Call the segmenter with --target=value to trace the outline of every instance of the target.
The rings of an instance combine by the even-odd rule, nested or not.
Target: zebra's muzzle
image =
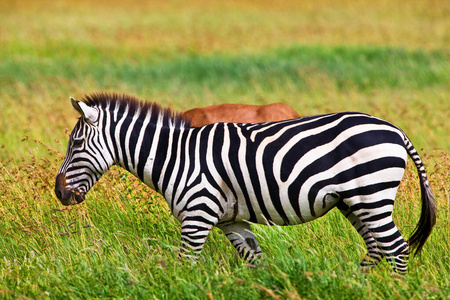
[[[69,190],[66,186],[65,174],[58,174],[56,178],[55,187],[55,194],[62,204],[66,206],[78,204],[84,201],[85,197],[85,193],[70,189]]]

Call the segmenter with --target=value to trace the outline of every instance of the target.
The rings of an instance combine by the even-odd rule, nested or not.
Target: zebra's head
[[[65,159],[57,175],[55,185],[55,194],[64,206],[81,203],[84,199],[86,194],[90,189],[110,167],[114,162],[114,158],[109,155],[105,141],[101,133],[100,122],[102,115],[101,111],[98,107],[90,106],[84,102],[71,98],[72,105],[81,115],[70,136],[69,143]]]

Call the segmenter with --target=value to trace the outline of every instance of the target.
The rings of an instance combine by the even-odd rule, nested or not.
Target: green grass
[[[447,26],[448,6],[432,1],[410,4],[398,0],[382,4],[348,1],[286,1],[277,4],[242,1],[206,4],[199,0],[187,4],[169,1],[136,2],[96,1],[81,0],[76,2],[64,1],[50,6],[34,1],[13,1],[0,4],[0,208],[0,298],[58,299],[62,298],[199,299],[394,299],[448,299],[450,282],[450,218],[449,102],[450,71]],[[65,154],[68,136],[78,117],[69,103],[69,96],[79,97],[100,90],[130,93],[180,111],[195,107],[228,102],[256,104],[284,102],[304,116],[339,111],[363,111],[388,120],[404,129],[424,159],[438,205],[437,224],[421,256],[410,259],[409,274],[393,278],[386,263],[368,273],[361,273],[357,266],[365,252],[363,241],[347,221],[335,210],[314,222],[292,227],[252,226],[265,254],[263,266],[254,267],[239,259],[230,243],[218,229],[212,230],[198,264],[178,259],[180,224],[169,213],[165,200],[123,170],[113,167],[88,194],[84,204],[64,208],[54,196],[54,178]],[[393,217],[406,238],[419,220],[420,194],[416,172],[409,161],[405,177],[400,187]]]
[[[245,86],[260,85],[269,92],[284,83],[294,85],[299,90],[311,90],[306,81],[309,76],[325,76],[340,90],[356,89],[360,91],[387,88],[420,89],[441,85],[449,81],[448,66],[449,52],[443,51],[426,52],[418,50],[411,50],[381,47],[342,47],[296,46],[266,50],[261,53],[245,53],[199,55],[195,53],[178,55],[169,58],[159,55],[137,56],[131,57],[118,54],[103,53],[92,47],[65,45],[62,47],[49,47],[27,56],[20,55],[23,49],[3,49],[6,57],[13,52],[18,53],[4,60],[0,69],[5,85],[12,84],[19,79],[27,87],[41,79],[56,77],[65,80],[75,80],[87,76],[99,86],[115,85],[121,83],[131,87],[139,93],[149,89],[168,90],[175,89],[177,84],[183,84],[185,89],[203,87],[213,90],[227,90],[233,93],[242,93]],[[145,82],[152,87],[146,87]]]
[[[177,221],[171,216],[163,199],[121,169],[113,168],[92,190],[83,205],[62,208],[55,200],[52,194],[55,166],[45,161],[35,161],[19,169],[10,169],[3,177],[2,194],[7,195],[0,211],[2,222],[2,235],[0,289],[6,298],[22,295],[33,298],[87,298],[96,297],[169,298],[207,299],[212,295],[218,299],[257,298],[325,298],[329,299],[380,298],[423,298],[425,293],[432,298],[445,298],[449,291],[450,246],[444,242],[448,236],[448,202],[440,214],[436,228],[421,257],[411,259],[410,270],[406,276],[392,278],[389,267],[385,263],[370,273],[361,273],[357,266],[365,252],[362,241],[346,220],[335,210],[319,220],[299,226],[283,227],[253,226],[265,254],[263,266],[256,267],[239,260],[232,246],[219,230],[214,230],[207,242],[203,254],[197,264],[177,259],[180,227]],[[419,203],[417,185],[405,186],[401,186],[394,217],[407,237],[418,220]],[[443,197],[438,182],[448,184],[450,179],[434,176],[432,181],[438,196]],[[405,181],[415,181],[415,170],[409,167]],[[58,161],[62,160],[61,153],[51,156]],[[449,165],[448,156],[443,156],[442,161]]]

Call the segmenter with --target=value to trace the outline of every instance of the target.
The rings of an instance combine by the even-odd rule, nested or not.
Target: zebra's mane
[[[163,108],[160,104],[149,101],[143,101],[134,96],[130,95],[114,93],[99,92],[86,95],[80,100],[89,106],[95,106],[104,109],[109,106],[109,110],[113,110],[128,107],[128,114],[132,115],[138,113],[146,112],[152,115],[162,115],[166,125],[168,120],[176,127],[190,127],[190,121],[183,117],[182,113],[175,112],[168,108]]]

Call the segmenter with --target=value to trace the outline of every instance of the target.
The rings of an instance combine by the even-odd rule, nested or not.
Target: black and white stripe
[[[164,196],[171,210],[182,226],[182,246],[188,255],[200,253],[209,232],[215,226],[221,228],[242,256],[252,261],[262,253],[248,223],[291,225],[315,220],[336,206],[352,224],[365,241],[369,252],[360,265],[365,268],[375,265],[384,257],[388,258],[397,272],[406,272],[409,247],[421,250],[435,223],[435,210],[434,199],[420,158],[406,135],[399,129],[390,123],[363,113],[338,113],[276,122],[252,124],[218,123],[192,129],[183,118],[153,103],[143,103],[130,96],[113,94],[93,94],[80,101],[73,101],[73,105],[82,115],[72,133],[66,158],[59,172],[67,177],[66,189],[86,193],[99,178],[113,164],[121,165]],[[422,216],[408,246],[393,222],[392,213],[396,193],[404,172],[408,153],[418,169],[422,192]]]

